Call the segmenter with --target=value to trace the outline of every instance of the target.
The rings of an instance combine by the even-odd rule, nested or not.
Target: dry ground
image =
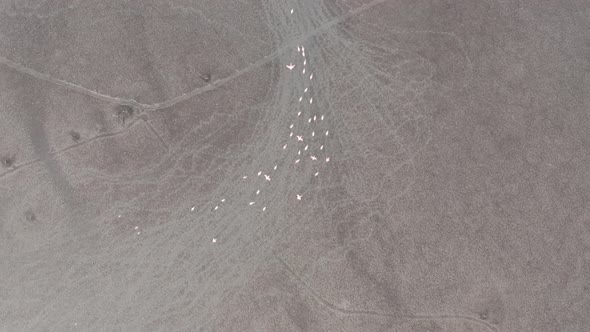
[[[590,8],[588,0],[557,1],[475,0],[347,0],[88,1],[1,1],[0,9],[0,331],[488,331],[588,331],[590,319]]]

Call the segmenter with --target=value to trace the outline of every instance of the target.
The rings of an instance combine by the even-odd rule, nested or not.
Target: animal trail
[[[321,96],[315,95],[311,79],[314,77],[310,61],[306,56],[306,49],[302,45],[296,47],[296,52],[290,62],[283,65],[286,70],[285,80],[296,89],[293,102],[289,104],[288,116],[279,123],[274,124],[284,129],[284,134],[281,134],[280,141],[273,155],[274,159],[248,174],[242,174],[238,186],[249,186],[231,199],[232,203],[264,212],[273,210],[273,200],[276,196],[277,189],[280,184],[287,187],[291,184],[285,177],[302,176],[316,178],[328,170],[326,163],[330,162],[329,149],[329,127],[321,108]],[[224,210],[226,199],[222,198],[221,202],[211,203],[210,211],[218,213]],[[285,197],[287,201],[292,200],[297,203],[305,200],[303,192],[296,192],[293,197]],[[311,186],[312,182],[307,182],[301,190],[305,192],[305,186]],[[292,70],[296,68],[301,70]],[[195,207],[190,210],[194,211]]]

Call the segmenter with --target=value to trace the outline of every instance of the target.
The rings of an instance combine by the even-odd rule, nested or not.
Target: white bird
[[[298,158],[295,162],[296,164],[299,163],[300,160]]]
[[[299,99],[299,102],[301,102],[303,98],[302,95]]]
[[[306,64],[306,58],[303,63],[304,67]]]
[[[313,119],[314,123],[316,121],[316,117],[318,116],[314,115]]]
[[[214,210],[217,210],[219,207],[220,206],[215,206]]]
[[[310,98],[310,99],[309,103],[312,104],[313,100],[313,98]]]
[[[311,159],[315,161],[318,159],[316,157],[312,155],[313,156],[310,156]]]
[[[287,144],[286,144],[283,146],[283,150],[287,148]]]
[[[216,237],[215,239],[214,237],[212,240],[213,243],[216,243],[217,241]]]
[[[320,147],[320,150],[323,150],[324,146],[322,144]]]
[[[328,156],[326,159],[326,162],[329,162],[330,160],[330,158]]]
[[[295,9],[291,9],[290,13],[293,14],[294,10]]]
[[[247,176],[243,176],[243,179],[247,179]]]
[[[302,71],[302,74],[305,74],[305,67]]]
[[[297,200],[301,200],[302,198],[302,196],[298,194],[295,196],[297,196]]]
[[[312,80],[313,77],[313,73],[311,74],[309,79]]]
[[[276,170],[278,166],[279,165],[275,165],[274,168],[274,170]]]
[[[324,115],[322,115],[320,119],[321,120],[323,121],[324,117]]]
[[[270,176],[265,174],[264,177],[265,175],[265,180],[267,181],[271,181],[271,180]]]
[[[257,190],[256,193],[257,196],[260,192],[260,190]]]
[[[249,204],[250,206],[255,204],[255,202],[250,202]]]
[[[305,52],[306,51],[302,50],[302,56],[305,57]]]
[[[263,207],[262,211],[265,211],[266,209],[266,207]]]
[[[290,135],[291,138],[293,136],[293,132],[291,132]]]
[[[298,135],[296,136],[298,141],[303,141],[303,136],[300,136]]]
[[[224,201],[225,203],[225,198],[223,199],[221,199],[222,204]]]
[[[312,119],[313,118],[309,118],[308,121],[308,123],[310,123]]]
[[[330,131],[326,131],[325,135],[328,136],[329,132]]]
[[[289,128],[292,129],[294,125],[295,124],[291,124]]]
[[[260,170],[257,175],[260,176],[262,173]]]
[[[300,52],[301,50],[300,51],[300,46],[297,46],[297,51]]]
[[[291,63],[288,65],[285,66],[290,70],[292,70],[296,65],[293,64]]]
[[[305,50],[305,48],[303,46],[302,49],[303,53]]]
[[[304,149],[304,151],[307,151],[309,145],[306,145]]]
[[[312,132],[312,137],[315,136],[315,132]]]
[[[304,92],[307,92],[308,90],[308,88],[306,88],[305,87]]]
[[[299,113],[298,111],[298,116],[302,115],[301,114],[301,110]]]
[[[313,175],[316,176],[320,175],[319,174],[319,172],[317,172]]]

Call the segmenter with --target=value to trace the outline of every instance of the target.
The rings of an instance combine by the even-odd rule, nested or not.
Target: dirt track
[[[589,322],[590,212],[588,38],[590,26],[586,1],[559,2],[473,1],[295,1],[133,2],[66,0],[31,3],[0,1],[0,305],[0,331],[585,331]]]

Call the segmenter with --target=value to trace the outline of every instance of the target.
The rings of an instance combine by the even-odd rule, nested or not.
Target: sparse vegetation
[[[0,164],[5,168],[10,168],[14,166],[15,162],[15,157],[13,156],[6,155],[1,157],[0,158]]]
[[[25,219],[29,222],[33,222],[37,221],[37,218],[34,212],[30,209],[29,209],[24,212]]]
[[[208,83],[209,82],[211,81],[212,77],[211,73],[207,72],[204,74],[199,74],[199,75],[203,80],[203,81]]]
[[[128,105],[118,105],[116,108],[115,113],[116,117],[117,117],[121,120],[124,125],[126,121],[126,120],[132,117],[134,113],[134,110],[132,106]]]
[[[69,133],[71,137],[74,142],[79,142],[81,138],[81,137],[80,133],[77,132],[73,130],[72,129]]]

